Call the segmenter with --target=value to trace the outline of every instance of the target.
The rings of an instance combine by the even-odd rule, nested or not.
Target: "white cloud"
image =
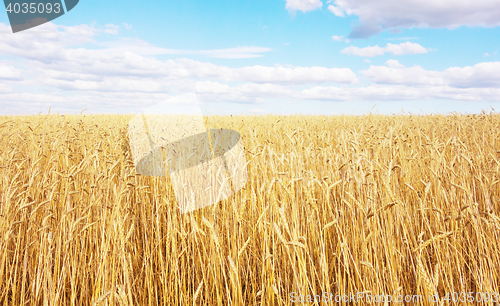
[[[484,57],[489,57],[491,55],[488,53],[484,53]]]
[[[347,68],[336,68],[314,67],[285,67],[281,66],[269,67],[257,65],[258,66],[253,66],[240,68],[233,70],[236,72],[237,78],[245,81],[249,81],[257,83],[285,83],[294,84],[317,83],[331,82],[352,84],[357,82],[356,74]]]
[[[443,78],[446,79],[449,84],[455,87],[459,87],[466,88],[475,87],[479,88],[484,87],[500,87],[500,62],[485,62],[479,63],[473,66],[461,67],[450,67],[443,71]]]
[[[348,43],[351,41],[348,39],[346,39],[342,36],[332,36],[332,39],[336,41],[344,42]]]
[[[443,85],[432,86],[428,85],[416,86],[387,84],[375,84],[359,87],[316,86],[299,90],[285,86],[269,84],[244,84],[210,92],[200,92],[197,97],[201,101],[259,104],[267,100],[276,98],[288,101],[299,100],[347,101],[419,101],[440,99],[444,100],[467,101],[500,101],[500,88],[460,88]],[[39,93],[33,93],[13,91],[7,86],[0,85],[0,99],[2,107],[2,113],[18,113],[22,111],[35,113],[42,109],[46,112],[49,106],[60,111],[74,113],[86,108],[91,112],[106,112],[110,113],[137,112],[143,108],[164,101],[179,92],[174,91],[157,93],[153,92],[139,92],[123,91],[119,92],[85,91],[70,95],[63,95],[59,92]],[[192,92],[197,89],[191,86],[180,92]]]
[[[330,101],[419,101],[435,99],[462,101],[500,101],[500,88],[458,88],[447,86],[428,86],[416,87],[404,85],[383,85],[376,84],[363,87],[351,88],[342,88],[331,86],[316,86],[303,90],[293,98]]]
[[[207,81],[199,81],[201,82],[196,82],[196,92],[199,93],[219,94],[224,93],[228,93],[230,90],[230,86],[226,84],[222,84],[217,82]]]
[[[2,38],[0,41],[0,54],[4,55],[8,55],[46,62],[50,62],[63,59],[69,47],[77,46],[89,43],[96,43],[94,37],[100,33],[105,32],[106,30],[87,25],[65,26],[60,26],[49,22],[39,26],[39,31],[32,32],[28,30],[23,35],[19,35],[11,33],[2,34]],[[4,24],[0,23],[0,32],[10,32],[10,27]]]
[[[11,86],[10,86],[6,84],[1,84],[0,82],[0,94],[11,93],[13,91]]]
[[[428,53],[429,50],[416,43],[406,42],[405,43],[395,44],[388,43],[386,47],[385,48],[385,52],[390,53],[395,55],[416,54],[423,54]]]
[[[269,48],[257,47],[238,47],[236,48],[219,49],[211,50],[187,51],[181,51],[183,50],[169,52],[168,54],[196,54],[203,55],[210,58],[223,58],[232,59],[251,58],[262,57],[263,55],[258,53],[263,53],[273,51]]]
[[[386,63],[387,66],[372,66],[367,70],[360,71],[361,73],[372,81],[379,84],[396,84],[412,86],[413,85],[445,85],[445,82],[437,71],[426,71],[420,66],[415,66],[406,68],[396,60],[388,60]]]
[[[161,92],[168,88],[168,82],[156,80],[156,81],[127,77],[104,77],[101,81],[83,80],[80,79],[71,81],[58,79],[46,79],[42,81],[43,84],[65,90],[93,91],[112,92]]]
[[[112,24],[109,24],[105,25],[105,27],[104,32],[110,34],[118,34],[119,26]]]
[[[394,55],[419,54],[423,54],[427,53],[432,49],[427,49],[417,43],[405,42],[406,43],[394,44],[388,43],[384,48],[377,46],[379,45],[361,48],[353,46],[348,47],[341,50],[342,53],[365,57],[371,57],[384,55],[386,53],[390,53]]]
[[[113,42],[100,43],[101,46],[106,47],[107,51],[112,52],[131,52],[142,55],[159,55],[163,54],[172,55],[201,55],[210,58],[216,58],[237,59],[262,57],[262,53],[270,52],[273,49],[262,47],[248,46],[244,46],[232,48],[207,50],[193,50],[171,49],[157,47],[139,39],[122,38]]]
[[[4,63],[0,62],[0,80],[9,80],[16,81],[23,80],[22,71],[23,70],[14,67],[14,66]]]
[[[451,88],[491,88],[500,87],[500,62],[487,62],[479,63],[473,66],[461,67],[452,67],[448,68],[443,71],[434,71],[426,70],[420,66],[406,67],[395,60],[390,60],[386,62],[386,66],[370,66],[369,69],[361,71],[361,74],[378,84],[397,84],[411,86],[419,86],[423,85],[432,86],[447,86]]]
[[[108,81],[112,79],[127,78],[146,79],[153,83],[163,80],[177,80],[189,78],[213,80],[219,80],[227,82],[239,81],[259,83],[292,84],[325,83],[329,82],[350,84],[354,84],[358,82],[356,74],[348,68],[302,67],[288,67],[278,66],[272,67],[256,65],[238,68],[231,68],[183,58],[174,60],[161,61],[153,58],[149,58],[128,52],[121,54],[115,54],[111,55],[95,53],[85,54],[81,52],[67,52],[67,61],[61,61],[47,64],[43,63],[31,63],[32,67],[38,69],[41,74],[40,78],[47,82],[52,79],[68,82],[78,81],[93,82],[105,82],[105,77]],[[58,81],[52,84],[67,84]],[[149,86],[144,88],[153,88]]]
[[[124,26],[127,30],[131,30],[132,29],[132,25],[131,24],[123,23]]]
[[[470,1],[442,0],[437,2],[434,0],[402,0],[397,1],[389,0],[368,1],[364,0],[335,0],[333,8],[329,10],[339,17],[344,13],[347,15],[358,15],[361,25],[354,28],[350,34],[349,38],[364,38],[376,34],[385,29],[399,27],[406,28],[419,27],[442,28],[455,28],[461,26],[481,26],[492,27],[500,25],[500,6],[497,0],[480,0]]]
[[[225,84],[221,84],[216,82],[196,82],[195,87],[200,101],[219,102],[246,103],[261,103],[266,100],[263,98],[287,98],[296,96],[297,94],[294,90],[286,86],[273,84],[259,84],[247,83],[231,87]]]
[[[296,11],[300,11],[304,12],[311,11],[318,9],[322,7],[322,3],[321,0],[286,0],[286,9],[292,12]]]
[[[94,37],[100,33],[116,34],[119,27],[109,24],[103,29],[96,28],[88,25],[68,26],[57,26],[52,23],[47,23],[41,26],[41,30],[46,30],[51,31],[46,33],[28,33],[23,35],[9,34],[2,35],[2,40],[0,40],[0,53],[5,54],[46,61],[53,61],[62,58],[68,52],[68,47],[72,47],[87,43],[91,43],[105,48],[105,50],[100,52],[115,53],[131,52],[143,55],[158,55],[162,54],[179,55],[199,55],[211,58],[218,58],[237,59],[263,57],[262,53],[270,52],[273,49],[261,47],[247,46],[223,49],[203,50],[185,50],[161,48],[147,43],[138,39],[126,38],[122,38],[111,42],[99,43],[95,41]],[[0,23],[0,32],[7,31],[11,30],[7,25]],[[85,53],[90,53],[90,50],[86,50]]]
[[[406,67],[397,60],[393,60],[391,59],[386,61],[386,65],[390,68],[403,68]]]
[[[332,12],[334,14],[339,17],[345,17],[345,13],[344,12],[340,7],[332,5],[329,5],[328,8],[328,10]]]
[[[363,48],[356,47],[354,46],[350,46],[341,50],[341,53],[365,57],[369,57],[380,56],[385,54],[385,50],[377,45],[375,46],[371,46]]]
[[[232,68],[184,58],[164,60],[158,60],[151,55],[160,54],[171,54],[179,51],[157,47],[139,40],[127,39],[119,40],[112,43],[96,43],[94,37],[104,32],[91,26],[56,27],[54,32],[34,35],[6,35],[4,40],[0,41],[0,54],[14,56],[20,60],[16,71],[11,65],[3,64],[0,77],[12,80],[21,80],[23,73],[29,72],[30,79],[16,82],[30,88],[50,88],[51,90],[100,93],[140,92],[147,93],[166,93],[178,90],[196,90],[216,94],[230,91],[228,84],[221,84],[213,81],[232,82],[250,82],[256,84],[247,84],[232,90],[233,95],[225,95],[229,99],[258,102],[261,98],[257,95],[284,95],[284,87],[276,85],[304,85],[314,83],[335,83],[354,84],[358,82],[355,72],[345,68],[307,67],[282,66],[278,65],[269,67],[261,65]],[[266,48],[256,47],[239,47],[235,48],[191,52],[216,57],[237,57],[270,50]],[[84,43],[92,43],[101,47],[100,49],[80,47]]]

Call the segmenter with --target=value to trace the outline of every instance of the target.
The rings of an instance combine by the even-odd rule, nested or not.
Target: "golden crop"
[[[475,116],[455,115],[410,116],[406,115],[324,116],[256,116],[206,117],[207,127],[233,129],[240,133],[247,154],[248,184],[230,199],[188,214],[180,214],[169,178],[140,176],[134,171],[127,134],[127,125],[132,116],[106,115],[0,117],[0,305],[293,305],[290,295],[369,293],[373,295],[424,295],[423,305],[438,305],[428,301],[428,296],[438,293],[441,298],[452,292],[498,292],[500,287],[500,115],[484,114]]]

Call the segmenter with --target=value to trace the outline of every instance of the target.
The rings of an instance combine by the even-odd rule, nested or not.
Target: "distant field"
[[[453,304],[452,294],[461,299],[471,291],[475,300],[500,291],[500,114],[439,116],[258,116],[206,117],[207,127],[232,129],[239,132],[246,151],[248,184],[230,199],[188,214],[180,214],[169,177],[147,177],[136,174],[127,137],[127,125],[132,116],[100,115],[0,117],[0,305],[287,305],[319,295],[323,298],[347,295],[363,296],[359,303],[371,295],[412,298],[411,305],[440,305],[429,301],[431,295],[450,298],[443,304]],[[316,297],[316,305],[325,305]]]

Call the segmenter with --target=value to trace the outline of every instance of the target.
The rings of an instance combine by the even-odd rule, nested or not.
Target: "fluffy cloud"
[[[322,7],[322,3],[321,0],[286,0],[286,9],[292,12],[296,11],[300,11],[304,12],[311,11],[318,9]]]
[[[432,71],[423,69],[421,66],[406,67],[395,60],[390,60],[386,62],[386,66],[370,66],[370,68],[360,72],[366,77],[378,84],[397,84],[411,86],[420,86],[424,85],[431,86],[447,86],[451,88],[491,88],[500,87],[500,62],[487,62],[479,63],[473,66],[461,67],[452,67],[448,68],[443,71]]]
[[[262,103],[268,98],[293,98],[297,96],[297,93],[291,88],[287,86],[272,84],[261,84],[247,83],[240,85],[231,87],[224,84],[220,84],[215,82],[197,82],[196,87],[196,91],[198,94],[198,99],[203,102],[208,101],[209,103],[216,102],[248,103]]]
[[[390,60],[386,62],[387,66],[375,66],[371,65],[369,69],[361,71],[361,73],[372,81],[379,84],[389,84],[414,85],[444,85],[445,83],[439,73],[435,71],[428,71],[419,66],[415,66],[406,68],[396,60]]]
[[[31,64],[38,69],[45,83],[52,79],[64,81],[51,84],[66,84],[77,81],[84,82],[78,86],[90,86],[91,82],[100,83],[112,79],[143,79],[153,83],[162,82],[163,80],[198,79],[220,80],[228,82],[241,81],[259,83],[292,84],[296,85],[314,83],[335,83],[356,84],[358,80],[355,73],[347,68],[303,67],[288,67],[278,66],[270,67],[257,65],[238,68],[231,68],[184,58],[173,60],[162,61],[152,58],[148,58],[132,53],[117,54],[110,56],[103,54],[93,53],[86,55],[81,52],[67,53],[68,61],[62,61],[51,63],[35,63]],[[145,88],[153,88],[149,86]]]
[[[22,74],[22,70],[15,67],[6,63],[4,63],[0,62],[0,80],[11,80],[15,81],[22,80],[23,78]]]
[[[344,11],[339,7],[333,5],[329,5],[328,8],[329,12],[330,11],[334,14],[339,17],[344,17],[345,15]]]
[[[390,53],[394,55],[419,54],[423,54],[427,53],[431,49],[427,49],[417,43],[405,42],[406,43],[395,44],[387,43],[386,47],[372,46],[361,48],[353,46],[348,47],[341,50],[342,53],[365,57],[371,57],[384,55],[386,53]]]
[[[357,83],[358,81],[355,73],[347,68],[336,68],[314,67],[287,67],[277,66],[273,67],[257,66],[252,66],[235,69],[234,68],[235,78],[236,79],[258,83],[276,83],[295,84],[318,83],[330,82],[343,83]]]
[[[437,2],[433,0],[401,0],[397,1],[389,0],[368,1],[362,0],[335,0],[334,4],[329,6],[329,10],[337,16],[354,15],[359,16],[361,25],[353,29],[349,36],[351,38],[364,38],[379,33],[382,29],[399,27],[408,28],[415,27],[448,28],[455,28],[463,25],[470,26],[481,26],[492,27],[500,25],[500,7],[497,0],[484,0],[466,1],[442,0]]]
[[[87,43],[91,43],[95,42],[94,37],[100,30],[87,25],[81,25],[69,27],[63,26],[57,26],[52,23],[47,23],[39,27],[43,32],[39,32],[27,31],[21,35],[11,34],[3,34],[0,43],[0,54],[5,55],[9,55],[46,62],[60,59],[64,57],[66,47]],[[0,32],[7,32],[11,31],[9,26],[0,23]],[[58,31],[59,27],[63,31]]]
[[[377,44],[376,46],[372,46],[361,48],[353,46],[350,46],[341,50],[341,53],[365,57],[369,57],[380,56],[385,54],[385,52],[384,48],[380,47]]]
[[[500,62],[487,62],[479,63],[473,66],[461,67],[452,67],[445,70],[444,69],[443,76],[452,86],[465,88],[472,87],[500,87]]]
[[[188,53],[205,55],[210,57],[241,58],[260,56],[256,53],[271,51],[267,48],[257,47],[243,47],[213,50],[186,51],[158,48],[137,39],[124,39],[109,43],[101,43],[102,49],[73,48],[84,43],[96,43],[94,38],[101,30],[88,26],[59,27],[49,23],[48,28],[54,31],[47,34],[25,35],[5,35],[5,39],[0,42],[0,53],[31,60],[30,67],[38,71],[44,84],[64,89],[85,90],[120,90],[129,86],[133,89],[148,91],[161,90],[163,79],[168,80],[183,78],[214,79],[225,81],[242,81],[260,83],[295,84],[320,83],[331,82],[352,84],[357,82],[356,74],[347,68],[341,68],[277,66],[269,67],[257,65],[238,68],[231,68],[183,58],[174,60],[161,61],[151,56],[162,54],[183,54]],[[9,78],[15,77],[15,73],[9,70]],[[148,84],[143,84],[142,78]]]

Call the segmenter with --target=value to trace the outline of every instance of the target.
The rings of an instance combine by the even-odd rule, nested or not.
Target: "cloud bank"
[[[368,1],[362,0],[335,0],[334,3],[328,6],[328,10],[337,16],[342,17],[349,15],[359,16],[360,25],[353,28],[348,38],[365,38],[377,34],[384,29],[400,27],[405,28],[419,27],[428,28],[446,28],[450,29],[462,26],[475,26],[494,27],[500,25],[500,6],[497,0],[484,0],[466,1],[444,0],[439,1],[429,0],[401,0],[397,1],[387,0]]]
[[[4,113],[19,113],[20,109],[33,113],[43,106],[51,106],[70,112],[79,111],[86,108],[91,112],[125,112],[157,103],[179,93],[196,92],[206,100],[237,103],[260,104],[269,99],[339,101],[410,101],[432,99],[443,99],[461,101],[500,101],[500,62],[490,61],[464,67],[450,67],[441,71],[427,70],[420,66],[407,67],[396,60],[389,60],[382,66],[371,65],[368,69],[357,72],[341,67],[300,67],[287,65],[230,67],[186,58],[176,58],[160,60],[154,56],[165,54],[167,50],[136,39],[121,38],[106,42],[96,42],[96,37],[115,27],[109,26],[99,29],[91,25],[59,26],[48,23],[43,33],[16,35],[3,35],[0,41],[0,56],[10,56],[10,60],[0,60],[0,98]],[[343,53],[369,57],[387,53],[395,55],[425,53],[429,50],[417,44],[407,42],[400,44],[388,44],[384,47],[346,48]],[[226,54],[254,54],[267,48],[260,47],[237,47],[216,51]],[[7,29],[6,25],[0,24],[0,30]]]

